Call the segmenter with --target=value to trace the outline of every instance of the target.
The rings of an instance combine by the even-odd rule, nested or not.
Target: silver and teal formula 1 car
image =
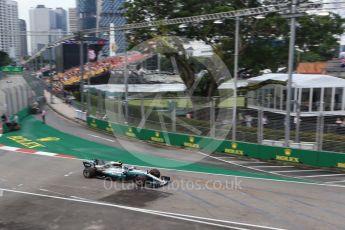
[[[83,161],[84,167],[83,174],[85,178],[97,178],[119,180],[133,180],[137,186],[142,187],[147,186],[156,188],[167,185],[170,181],[170,177],[162,176],[160,175],[160,171],[156,169],[151,169],[146,171],[137,169],[133,166],[125,165],[120,162],[109,162],[101,160],[95,159],[97,160],[93,160]]]

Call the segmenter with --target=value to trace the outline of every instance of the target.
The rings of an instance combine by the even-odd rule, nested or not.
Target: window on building
[[[309,107],[310,93],[310,89],[308,88],[304,88],[300,90],[302,90],[300,105],[300,108],[301,112],[305,112],[309,111]]]
[[[312,107],[312,111],[320,111],[321,95],[321,88],[314,88],[313,91]]]
[[[324,106],[323,104],[324,111],[331,111],[333,110],[332,105],[332,88],[325,88],[324,91]]]
[[[343,95],[344,91],[343,88],[336,88],[335,91],[334,106],[334,110],[338,111],[341,110],[342,110],[343,99]]]

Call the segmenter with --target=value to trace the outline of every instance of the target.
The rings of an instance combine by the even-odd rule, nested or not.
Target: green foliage
[[[251,69],[255,75],[261,70],[268,68],[275,72],[279,67],[286,67],[288,58],[289,30],[289,21],[278,14],[273,14],[267,15],[265,19],[257,19],[253,17],[241,18],[240,39],[240,68]],[[127,19],[129,23],[141,22],[145,21],[183,17],[257,7],[261,4],[259,0],[252,0],[246,1],[236,0],[232,1],[226,0],[156,0],[152,1],[140,0],[133,0],[127,2],[125,6]],[[301,61],[325,61],[337,56],[338,47],[339,45],[336,36],[343,33],[345,20],[334,14],[327,16],[308,15],[297,19],[298,23],[296,41],[297,46],[304,51],[299,57]],[[133,34],[129,35],[129,40],[132,46],[146,40],[158,35],[173,35],[184,36],[194,39],[200,39],[213,46],[216,52],[231,70],[233,69],[234,47],[234,30],[235,24],[233,20],[227,19],[221,24],[215,24],[211,21],[191,24],[186,28],[182,29],[177,26],[161,26],[156,33],[148,29],[135,30]]]

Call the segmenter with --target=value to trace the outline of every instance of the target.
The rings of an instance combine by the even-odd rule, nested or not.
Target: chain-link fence
[[[108,120],[112,122],[123,123],[136,127],[197,135],[232,140],[233,114],[233,110],[229,99],[224,99],[217,97],[213,98],[191,97],[151,98],[143,96],[141,97],[130,97],[127,103],[122,96],[107,97],[104,93],[100,93],[91,96],[91,105],[88,111],[91,115]],[[331,115],[326,116],[320,113],[313,116],[301,114],[291,115],[290,128],[290,147],[313,150],[322,150],[338,152],[344,152],[345,148],[345,118]],[[249,98],[240,98],[241,103],[236,103],[241,106],[236,109],[236,141],[240,141],[275,146],[285,146],[285,122],[286,116],[284,112],[280,111],[268,111],[266,107],[247,108]]]

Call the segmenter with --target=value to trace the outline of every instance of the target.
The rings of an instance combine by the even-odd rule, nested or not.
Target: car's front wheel
[[[146,177],[144,176],[138,176],[136,177],[135,177],[134,181],[137,186],[140,187],[144,187],[146,182]]]
[[[89,179],[94,177],[96,174],[96,169],[92,168],[85,168],[83,172],[84,177]]]

